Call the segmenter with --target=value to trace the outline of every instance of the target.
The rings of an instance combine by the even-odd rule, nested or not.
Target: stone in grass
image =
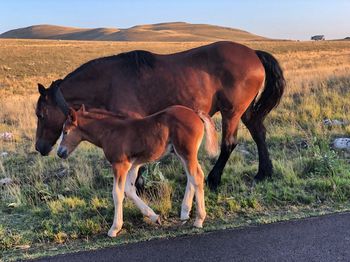
[[[6,151],[0,153],[0,157],[4,157],[3,158],[8,156],[8,152],[4,152]]]
[[[0,179],[0,186],[4,186],[9,185],[13,183],[13,180],[11,178],[8,177]]]
[[[0,133],[0,139],[4,140],[5,141],[12,141],[13,139],[14,138],[12,133],[10,132],[3,132],[5,133]]]
[[[333,141],[333,147],[336,149],[344,149],[350,151],[350,138],[338,138]]]
[[[324,119],[323,122],[324,125],[327,126],[342,126],[350,124],[348,123],[350,122],[342,120],[334,119],[335,120],[328,119]]]

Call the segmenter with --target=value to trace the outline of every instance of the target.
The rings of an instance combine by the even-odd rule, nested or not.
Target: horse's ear
[[[75,110],[71,107],[70,106],[69,111],[68,117],[69,119],[72,123],[72,124],[76,125],[77,123],[77,114]]]
[[[47,93],[45,88],[42,84],[38,83],[38,92],[41,94],[39,95],[46,96]]]

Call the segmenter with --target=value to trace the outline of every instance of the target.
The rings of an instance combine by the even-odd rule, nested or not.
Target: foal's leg
[[[138,173],[139,166],[133,166],[128,173],[126,182],[125,191],[126,196],[131,199],[140,210],[144,216],[149,217],[153,222],[161,224],[160,223],[160,216],[158,215],[147,205],[137,196],[136,192],[135,183]]]
[[[120,230],[121,230],[123,222],[123,207],[122,205],[124,197],[124,191],[125,183],[128,171],[130,169],[131,165],[132,164],[125,162],[127,163],[119,163],[113,164],[114,179],[113,190],[112,192],[113,196],[115,212],[114,218],[112,226],[108,232],[108,236],[113,237],[115,237]]]
[[[221,149],[219,157],[213,168],[209,174],[207,178],[207,184],[211,190],[216,190],[220,183],[223,170],[232,152],[237,144],[237,134],[238,126],[240,119],[240,114],[230,113],[224,111],[221,112],[222,116],[222,136]]]
[[[198,228],[202,228],[204,220],[206,216],[205,206],[204,193],[204,174],[198,162],[197,165],[197,170],[196,174],[194,178],[195,193],[196,199],[196,208],[197,212],[196,219],[194,223],[194,226]]]
[[[187,184],[185,196],[182,205],[181,215],[181,219],[189,219],[189,214],[192,206],[193,194],[196,198],[196,219],[193,225],[198,228],[202,228],[203,223],[206,216],[204,196],[204,174],[198,162],[196,157],[192,157],[189,159],[187,159],[178,155],[182,161],[187,175]]]
[[[186,189],[183,201],[182,200],[181,210],[181,214],[180,219],[183,220],[188,220],[190,217],[190,212],[192,208],[193,198],[194,198],[195,190],[193,183],[189,180],[191,180],[191,176],[189,174],[187,170],[186,172],[187,178],[187,182]]]

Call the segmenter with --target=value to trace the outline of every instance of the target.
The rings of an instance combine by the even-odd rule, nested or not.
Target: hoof
[[[181,220],[181,226],[182,226],[188,223],[189,220]]]
[[[187,214],[183,214],[185,215],[181,214],[180,219],[182,221],[186,221],[190,219],[190,216]]]
[[[197,220],[197,218],[193,225],[194,227],[199,228],[203,228],[203,221],[201,220]]]
[[[111,237],[116,237],[120,231],[121,229],[122,228],[119,229],[115,228],[111,228],[108,232],[108,236]]]
[[[258,172],[256,176],[254,178],[255,181],[259,182],[269,178],[271,178],[271,174],[269,173],[267,174],[262,172]]]
[[[209,188],[212,192],[216,192],[220,183],[220,179],[218,179],[214,176],[210,176],[210,173],[206,181],[206,183]]]
[[[159,224],[157,225],[162,225],[161,220],[159,215],[155,215],[155,216],[150,217],[151,221],[154,223]]]

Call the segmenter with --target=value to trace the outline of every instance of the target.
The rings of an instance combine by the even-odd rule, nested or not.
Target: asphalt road
[[[76,253],[41,259],[35,261],[62,261],[67,262],[94,261],[143,261],[164,261],[168,262],[175,261],[290,261],[325,261],[329,262],[338,261],[350,261],[350,213],[342,213],[293,221],[270,224],[230,230],[223,230],[205,234],[144,242],[85,252]]]

